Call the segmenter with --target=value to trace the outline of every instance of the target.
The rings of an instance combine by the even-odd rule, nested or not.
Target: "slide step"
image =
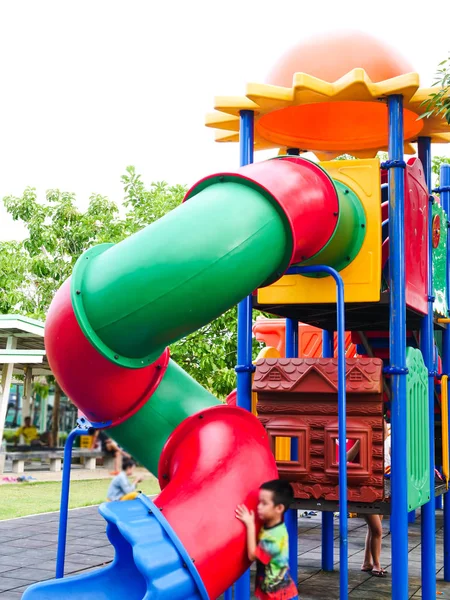
[[[111,565],[81,575],[42,582],[29,587],[23,596],[23,600],[190,600],[209,600],[206,590],[195,566],[175,533],[158,508],[143,494],[133,501],[104,503],[98,510],[107,522],[106,533],[115,550],[115,558]]]

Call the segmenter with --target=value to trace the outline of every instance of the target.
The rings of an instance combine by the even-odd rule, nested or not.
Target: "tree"
[[[9,196],[4,199],[5,207],[15,220],[23,221],[29,236],[22,242],[0,242],[0,307],[3,312],[17,312],[37,318],[44,319],[52,298],[65,279],[70,276],[76,261],[85,250],[96,244],[108,242],[116,243],[166,214],[180,204],[186,192],[186,188],[180,185],[170,186],[164,182],[152,183],[148,188],[133,167],[128,167],[122,178],[125,194],[123,205],[125,210],[122,216],[117,204],[100,195],[91,195],[87,209],[84,213],[77,208],[74,194],[52,190],[48,191],[44,202],[39,202],[35,189],[27,188],[21,197]],[[190,375],[220,398],[224,398],[234,387],[237,338],[237,308],[233,308],[214,321],[171,346],[172,356]],[[254,340],[255,353],[260,345]]]
[[[450,164],[450,157],[438,156],[433,156],[432,159],[432,171],[435,176],[434,181],[434,186],[439,187],[440,181],[440,170],[441,164]]]
[[[436,88],[436,91],[431,93],[428,99],[425,100],[422,104],[424,111],[420,118],[428,118],[434,115],[443,115],[449,125],[450,123],[450,52],[449,56],[439,64],[432,86]]]

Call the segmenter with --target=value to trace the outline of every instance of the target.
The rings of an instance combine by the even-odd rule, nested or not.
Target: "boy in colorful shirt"
[[[293,491],[290,483],[280,480],[273,480],[260,486],[257,510],[258,517],[263,524],[257,539],[254,512],[249,510],[245,505],[238,506],[236,510],[236,517],[244,523],[247,529],[247,544],[249,561],[257,560],[257,567],[255,597],[261,600],[293,600],[298,599],[298,591],[289,573],[289,550],[288,535],[284,520],[284,514],[293,500]]]

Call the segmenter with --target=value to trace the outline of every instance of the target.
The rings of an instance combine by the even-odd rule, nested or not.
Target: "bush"
[[[3,439],[5,439],[7,443],[13,443],[14,439],[15,429],[6,429],[5,427],[3,434]]]

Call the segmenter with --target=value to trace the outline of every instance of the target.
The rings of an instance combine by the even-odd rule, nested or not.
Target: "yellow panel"
[[[448,490],[449,474],[449,440],[448,417],[448,375],[443,375],[441,379],[441,412],[442,434],[442,468],[446,483],[447,488]]]
[[[291,438],[277,438],[275,442],[275,457],[277,461],[291,461]]]
[[[85,435],[81,436],[80,437],[80,448],[87,449],[85,448],[90,449],[92,445],[93,436]]]
[[[262,348],[257,357],[255,361],[255,364],[258,360],[262,359],[275,358],[281,358],[281,355],[277,348],[269,346],[265,346],[267,347]]]
[[[340,272],[344,282],[345,302],[378,302],[380,298],[381,276],[381,200],[380,167],[378,159],[364,159],[326,162],[319,163],[333,178],[343,183],[353,190],[359,198],[364,208],[366,217],[366,235],[360,252],[351,264]],[[296,275],[286,275],[272,285],[258,290],[258,303],[263,304],[289,304],[334,303],[336,299],[336,288],[334,279],[330,276],[318,279]]]

